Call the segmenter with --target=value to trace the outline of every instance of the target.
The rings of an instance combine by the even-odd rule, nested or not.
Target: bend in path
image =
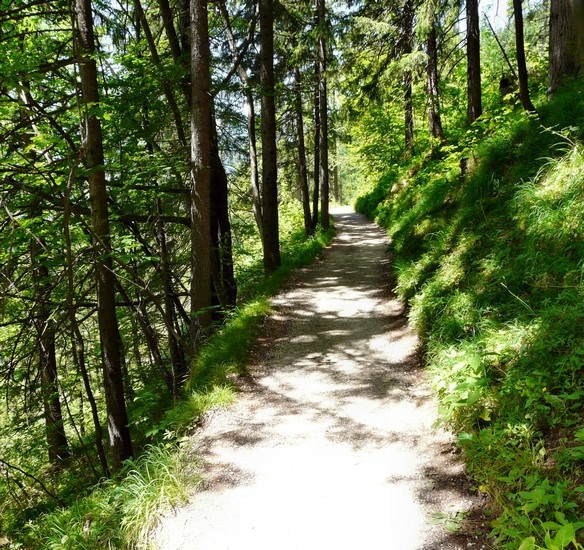
[[[251,366],[252,380],[233,407],[212,413],[195,437],[193,452],[203,459],[204,488],[192,497],[190,504],[163,521],[155,537],[161,549],[240,550],[352,550],[356,549],[421,550],[485,548],[484,542],[466,534],[457,536],[430,522],[433,516],[452,516],[470,509],[477,503],[470,493],[449,436],[432,428],[436,415],[436,407],[418,361],[416,336],[407,324],[401,303],[391,295],[388,277],[387,240],[382,230],[348,209],[333,210],[338,235],[316,263],[300,271],[292,285],[274,300],[275,314],[266,322],[260,363]]]

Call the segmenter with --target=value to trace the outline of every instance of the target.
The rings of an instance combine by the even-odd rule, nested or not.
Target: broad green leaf
[[[525,539],[524,539],[518,549],[519,550],[535,550],[536,546],[535,545],[535,539],[534,537],[530,537]]]
[[[560,548],[564,548],[574,540],[575,536],[575,530],[572,524],[568,523],[560,528],[556,534],[554,541]]]

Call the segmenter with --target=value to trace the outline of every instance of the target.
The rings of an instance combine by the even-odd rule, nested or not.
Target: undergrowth
[[[103,482],[86,496],[78,499],[65,508],[43,516],[38,520],[29,524],[23,545],[27,548],[46,548],[52,550],[97,550],[123,548],[129,547],[139,549],[149,548],[150,534],[161,516],[177,505],[186,501],[188,490],[199,483],[200,478],[193,464],[193,459],[172,444],[161,446],[151,446],[135,461],[129,460],[117,480],[108,480]]]
[[[440,421],[454,430],[465,453],[468,473],[478,490],[490,494],[495,519],[491,536],[497,548],[545,549],[584,548],[584,220],[584,100],[580,82],[573,82],[534,116],[504,105],[486,116],[455,145],[446,145],[436,154],[413,161],[396,174],[394,166],[371,194],[357,201],[357,208],[387,228],[392,244],[398,295],[409,303],[409,318],[421,335],[427,362],[440,402]],[[469,170],[461,174],[463,163]]]
[[[17,499],[15,494],[0,492],[6,498],[0,506],[0,546],[7,549],[42,548],[53,550],[96,550],[149,549],[152,532],[162,515],[185,501],[201,480],[198,470],[197,458],[189,454],[187,442],[191,431],[203,414],[212,408],[225,406],[234,401],[237,392],[233,376],[245,372],[250,349],[266,317],[270,312],[270,297],[280,289],[294,270],[311,262],[332,238],[333,229],[325,232],[319,229],[314,236],[306,239],[297,221],[286,227],[282,249],[282,265],[270,278],[248,275],[253,272],[261,273],[261,260],[247,269],[248,276],[243,287],[241,303],[230,313],[223,326],[212,335],[201,349],[180,399],[170,404],[159,401],[159,392],[146,384],[136,395],[131,406],[132,424],[136,439],[143,444],[137,459],[126,461],[123,471],[111,479],[101,479],[81,462],[60,471],[45,471],[33,480],[13,478],[26,498]],[[34,471],[43,471],[40,463]]]

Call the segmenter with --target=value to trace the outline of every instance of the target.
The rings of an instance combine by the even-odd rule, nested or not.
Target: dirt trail
[[[347,208],[333,211],[339,235],[316,263],[300,272],[291,286],[274,300],[276,314],[267,321],[260,354],[236,406],[211,414],[194,437],[194,453],[203,457],[205,484],[188,505],[163,521],[155,537],[161,550],[357,550],[421,550],[486,548],[484,542],[468,534],[453,534],[430,520],[470,510],[476,503],[462,473],[462,467],[447,434],[431,429],[437,412],[416,353],[417,339],[406,323],[402,305],[391,295],[388,277],[387,239],[381,230]]]

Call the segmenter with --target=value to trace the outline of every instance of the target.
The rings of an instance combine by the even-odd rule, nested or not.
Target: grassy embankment
[[[527,116],[519,107],[488,114],[457,144],[444,146],[432,155],[388,172],[371,192],[357,200],[357,208],[387,228],[392,244],[398,295],[409,303],[409,318],[423,338],[424,354],[440,401],[441,419],[456,432],[477,489],[491,495],[494,519],[492,537],[499,548],[584,548],[584,232],[584,95],[581,81],[573,83],[539,109],[539,116]],[[461,174],[462,159],[468,159],[468,172]]]

